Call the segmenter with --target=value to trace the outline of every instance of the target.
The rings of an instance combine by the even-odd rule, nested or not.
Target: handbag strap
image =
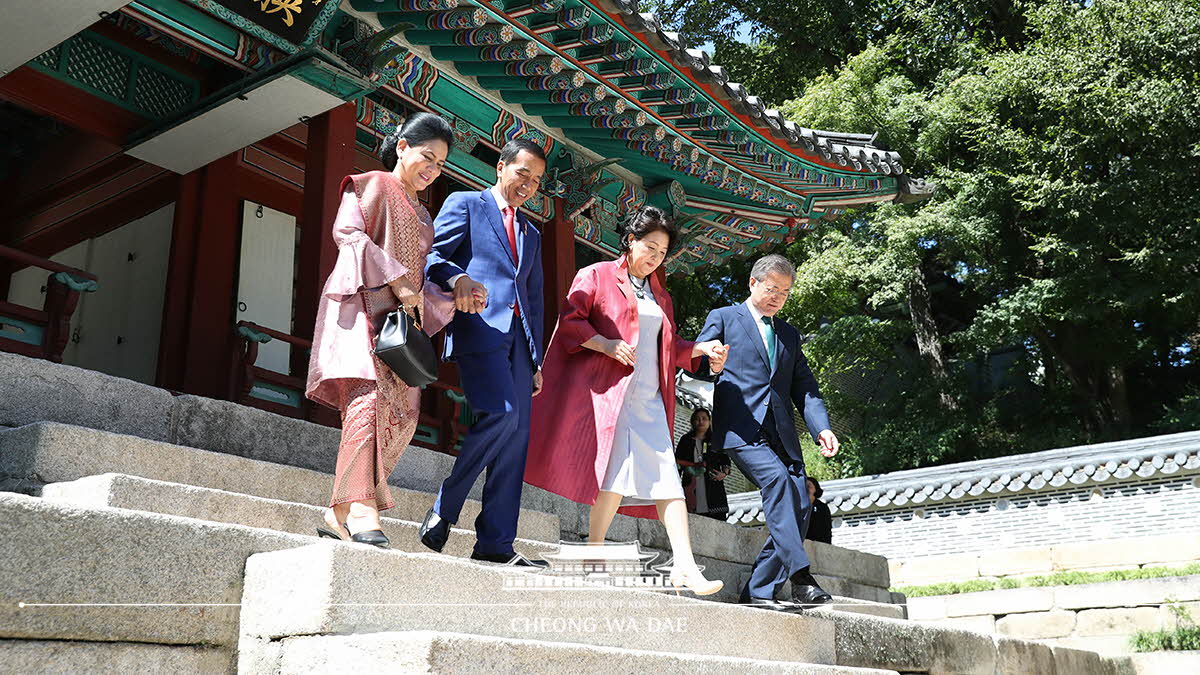
[[[420,310],[414,307],[410,315],[415,315],[413,317],[417,328],[423,330]],[[383,290],[391,285],[389,284],[385,284],[380,286],[364,288],[364,291],[374,292]],[[423,290],[425,279],[422,277],[422,284],[418,292],[419,293]],[[401,305],[398,309],[403,310],[405,306]]]

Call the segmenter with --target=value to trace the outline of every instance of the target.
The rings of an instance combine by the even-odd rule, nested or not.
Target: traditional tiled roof
[[[688,47],[680,34],[664,29],[661,22],[654,14],[641,12],[639,0],[596,0],[593,4],[618,15],[626,25],[650,38],[646,43],[666,53],[677,66],[689,69],[695,80],[721,93],[734,110],[751,118],[761,129],[769,131],[778,142],[800,147],[827,160],[833,160],[842,166],[890,175],[902,175],[905,170],[899,153],[874,146],[876,135],[844,133],[804,128],[788,120],[777,110],[768,108],[759,97],[748,92],[742,84],[730,81],[724,67],[712,63],[709,53]]]
[[[1073,485],[1102,484],[1141,480],[1178,473],[1200,473],[1200,431],[1057,449],[1034,453],[823,482],[824,498],[834,514],[848,514],[902,508],[913,509],[925,505],[949,503],[1051,490]],[[763,521],[761,495],[755,491],[729,496],[730,522],[754,523]]]
[[[576,222],[576,234],[603,251],[611,248],[615,213],[646,202],[674,210],[686,232],[685,243],[667,264],[668,272],[744,256],[787,240],[819,218],[834,218],[849,208],[880,202],[909,201],[928,197],[932,188],[909,177],[898,153],[877,146],[873,135],[807,129],[789,121],[735,81],[704,52],[691,48],[632,0],[351,0],[342,7],[412,52],[405,62],[411,66],[414,58],[493,95],[505,115],[520,108],[519,119],[529,121],[527,133],[549,135],[592,153],[591,157],[560,144],[548,181],[567,202],[567,215]],[[493,123],[472,118],[470,109],[445,108],[484,133]],[[619,161],[624,173],[604,174],[605,168],[590,169],[597,157]],[[591,209],[601,191],[608,208]],[[631,173],[642,178],[642,185],[623,182]],[[570,174],[571,181],[557,181],[554,176]]]

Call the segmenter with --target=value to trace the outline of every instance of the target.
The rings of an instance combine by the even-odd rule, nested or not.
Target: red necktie
[[[515,264],[519,264],[515,228],[515,207],[507,206],[503,211],[504,223],[513,260]],[[519,318],[520,314],[519,303],[514,302],[514,312]]]
[[[504,223],[514,263],[518,263],[518,256],[515,229],[515,207],[508,206],[503,210],[504,219]]]

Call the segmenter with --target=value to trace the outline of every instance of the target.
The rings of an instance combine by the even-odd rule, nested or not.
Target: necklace
[[[634,289],[636,297],[639,299],[646,299],[646,279],[642,279],[640,284],[636,282],[634,277],[630,273],[629,278],[630,282]]]

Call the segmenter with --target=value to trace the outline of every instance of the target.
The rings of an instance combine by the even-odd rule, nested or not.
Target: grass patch
[[[1001,589],[1073,585],[1194,575],[1200,575],[1200,563],[1193,563],[1180,567],[1151,567],[1137,569],[1096,572],[1064,571],[1050,574],[1020,578],[1006,577],[997,580],[977,579],[960,582],[946,582],[926,585],[897,587],[893,591],[902,593],[909,597],[922,597],[959,594]]]
[[[1187,609],[1179,605],[1170,605],[1169,608],[1176,618],[1176,626],[1173,630],[1139,631],[1131,637],[1129,643],[1133,651],[1140,652],[1200,650],[1200,627],[1196,626]]]

